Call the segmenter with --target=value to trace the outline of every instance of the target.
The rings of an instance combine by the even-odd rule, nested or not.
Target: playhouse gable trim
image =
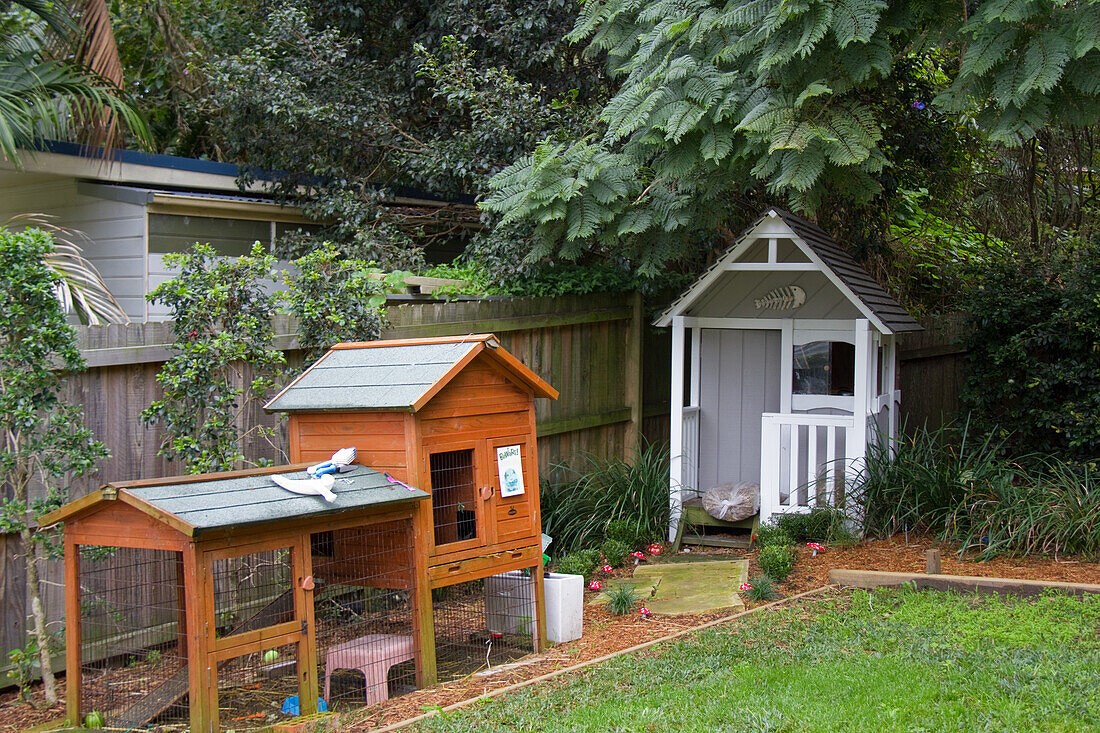
[[[730,248],[687,289],[653,324],[660,327],[670,326],[675,317],[684,315],[693,306],[728,272],[821,272],[848,301],[882,333],[891,334],[902,331],[921,330],[921,326],[907,314],[904,308],[885,292],[840,245],[816,225],[779,209],[771,209],[747,229]],[[802,262],[778,259],[774,244],[777,239],[789,239],[808,261]],[[769,240],[768,262],[739,262],[741,258],[761,240]]]

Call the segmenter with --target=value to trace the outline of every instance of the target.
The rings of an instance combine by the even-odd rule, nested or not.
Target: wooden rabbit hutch
[[[435,675],[426,558],[417,527],[427,493],[391,482],[379,472],[357,465],[333,481],[334,501],[291,493],[275,485],[270,476],[278,473],[294,479],[307,477],[298,466],[110,484],[45,516],[44,524],[64,522],[66,607],[67,716],[74,724],[95,713],[105,727],[124,730],[153,728],[210,732],[265,727],[294,715],[317,712],[322,695],[328,709],[360,707],[431,680]]]
[[[354,445],[360,463],[431,492],[430,509],[419,514],[419,540],[426,549],[429,582],[433,590],[435,637],[441,675],[449,647],[465,647],[469,656],[487,657],[486,649],[471,641],[477,633],[487,632],[484,643],[498,647],[514,633],[526,633],[536,650],[546,647],[540,512],[534,398],[556,399],[559,393],[499,345],[493,334],[338,344],[281,392],[264,409],[289,413],[290,460],[311,462],[327,459],[335,450]],[[486,608],[471,610],[480,597]]]

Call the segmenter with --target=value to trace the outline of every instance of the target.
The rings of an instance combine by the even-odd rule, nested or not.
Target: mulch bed
[[[387,725],[445,706],[689,628],[729,614],[725,612],[644,619],[636,614],[615,618],[602,606],[586,604],[584,612],[584,637],[579,640],[555,646],[544,654],[526,656],[517,662],[496,668],[489,674],[475,674],[428,689],[419,690],[347,716],[347,730],[363,731]],[[809,548],[799,548],[799,559],[789,580],[778,588],[785,595],[792,595],[828,584],[828,572],[831,567],[900,572],[924,572],[926,549],[942,549],[942,572],[947,574],[1073,582],[1100,584],[1100,563],[1085,562],[1075,558],[996,558],[982,562],[958,558],[951,547],[925,538],[898,536],[891,539],[862,542],[851,548],[831,547],[814,558]],[[17,731],[64,716],[63,703],[45,710],[18,700],[15,692],[0,693],[0,731]],[[750,552],[692,547],[691,554],[711,559],[746,557],[750,560],[750,577],[760,572],[755,551]],[[41,703],[41,692],[35,689],[33,701]],[[632,574],[632,569],[615,573],[620,576]]]

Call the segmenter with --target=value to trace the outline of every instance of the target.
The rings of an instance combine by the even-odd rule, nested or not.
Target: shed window
[[[474,477],[473,449],[429,454],[435,546],[476,538],[477,534],[477,501]]]
[[[219,254],[227,256],[242,256],[248,254],[254,242],[258,241],[265,245],[265,249],[270,247],[272,236],[271,222],[250,220],[150,213],[148,218],[149,236],[149,252],[156,254],[161,254],[188,251],[197,242],[210,243]]]
[[[794,346],[792,394],[851,396],[854,392],[854,374],[855,360],[854,345],[844,342],[819,341]]]

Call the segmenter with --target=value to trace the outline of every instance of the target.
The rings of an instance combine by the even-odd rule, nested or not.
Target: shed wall
[[[76,178],[28,178],[24,175],[0,178],[0,222],[18,214],[39,213],[56,217],[55,224],[81,231],[92,240],[79,242],[86,256],[99,270],[106,284],[132,320],[143,321],[146,313],[145,208],[140,205],[91,197],[78,193]]]
[[[716,485],[741,481],[760,482],[761,416],[763,412],[778,412],[780,408],[780,332],[775,330],[704,329],[701,334],[700,353],[700,413],[698,482],[700,491]]]

